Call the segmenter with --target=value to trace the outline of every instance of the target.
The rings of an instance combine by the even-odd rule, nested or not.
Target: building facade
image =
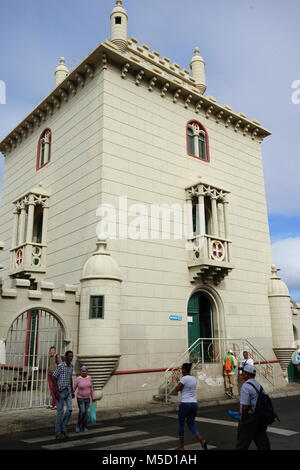
[[[231,347],[239,354],[246,347],[261,364],[261,375],[276,388],[285,386],[285,369],[277,362],[295,349],[290,298],[272,264],[261,150],[261,141],[271,134],[257,122],[206,95],[205,64],[196,47],[191,62],[191,72],[127,35],[128,17],[121,0],[117,0],[111,15],[111,38],[100,45],[74,70],[69,72],[62,57],[56,72],[55,88],[0,144],[5,160],[0,239],[3,243],[0,308],[0,337],[2,341],[2,407],[37,406],[44,403],[48,347],[55,344],[62,354],[67,348],[74,351],[76,364],[88,364],[96,385],[100,406],[123,406],[150,401],[154,395],[164,395],[165,370],[180,365],[182,358],[193,359],[199,382],[199,394],[222,395],[223,391],[221,359],[225,350]],[[18,390],[26,391],[31,400],[17,398]]]

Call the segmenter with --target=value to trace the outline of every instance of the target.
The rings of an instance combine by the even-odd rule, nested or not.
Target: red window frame
[[[49,128],[45,128],[47,129],[44,129],[39,138],[37,149],[36,166],[36,171],[40,170],[48,164],[49,164],[51,160],[52,150],[52,130]],[[50,132],[50,160],[45,163],[42,165],[40,165],[40,157],[41,145],[41,141],[44,136],[46,132]]]
[[[191,120],[186,123],[186,151],[188,155],[204,162],[208,163],[210,162],[210,158],[209,139],[208,133],[207,131],[203,124],[198,121],[194,119]],[[205,133],[206,154],[207,159],[204,159],[200,157],[193,154],[189,153],[188,139],[188,128],[191,123],[197,123],[202,131]]]

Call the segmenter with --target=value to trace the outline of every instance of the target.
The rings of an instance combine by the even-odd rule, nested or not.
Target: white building
[[[77,364],[88,364],[101,399],[100,406],[123,406],[150,401],[154,395],[164,394],[165,369],[190,359],[194,360],[200,395],[220,396],[224,394],[221,362],[224,351],[231,347],[239,354],[247,348],[258,363],[259,378],[269,387],[285,386],[286,364],[277,362],[285,355],[290,356],[295,347],[290,299],[287,288],[277,276],[272,263],[260,142],[271,134],[259,123],[206,95],[205,64],[196,47],[191,62],[191,73],[134,38],[127,38],[128,17],[121,0],[117,0],[111,15],[111,38],[99,46],[70,73],[62,57],[56,72],[55,88],[0,144],[5,159],[0,238],[3,242],[0,308],[0,337],[2,344],[1,407],[36,406],[44,403],[48,390],[44,379],[49,346],[56,345],[60,353],[72,348]]]

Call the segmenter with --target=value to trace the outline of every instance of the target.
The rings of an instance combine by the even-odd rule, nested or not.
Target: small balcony
[[[18,198],[14,202],[14,220],[12,238],[10,273],[10,277],[30,277],[34,273],[34,278],[39,277],[39,274],[44,275],[46,271],[47,228],[48,224],[48,205],[49,193],[44,190],[41,185],[37,188],[34,188],[29,192]]]
[[[231,242],[230,240],[210,235],[199,235],[187,240],[189,254],[188,265],[191,284],[201,280],[204,283],[209,283],[213,282],[216,285],[220,283],[229,273],[234,267],[230,261],[230,248]]]
[[[10,276],[15,276],[22,273],[22,274],[45,273],[46,271],[46,245],[38,243],[25,243],[27,244],[22,244],[12,249],[11,250],[11,267]]]

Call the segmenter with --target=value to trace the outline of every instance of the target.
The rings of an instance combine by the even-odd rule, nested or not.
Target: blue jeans
[[[71,392],[67,389],[65,389],[59,392],[59,399],[57,405],[57,412],[55,428],[55,435],[59,435],[59,434],[67,432],[67,429],[68,423],[72,413],[72,396]],[[67,407],[65,414],[64,413],[64,404],[66,401],[66,409]]]
[[[77,427],[83,430],[87,427],[88,417],[88,412],[90,404],[90,398],[77,398],[77,401],[79,409],[78,419],[77,423]]]
[[[197,412],[197,403],[180,403],[178,414],[179,424],[179,437],[182,438],[184,437],[184,429],[185,419],[187,419],[187,424],[189,429],[193,435],[199,435],[199,431],[195,428],[194,423]]]

